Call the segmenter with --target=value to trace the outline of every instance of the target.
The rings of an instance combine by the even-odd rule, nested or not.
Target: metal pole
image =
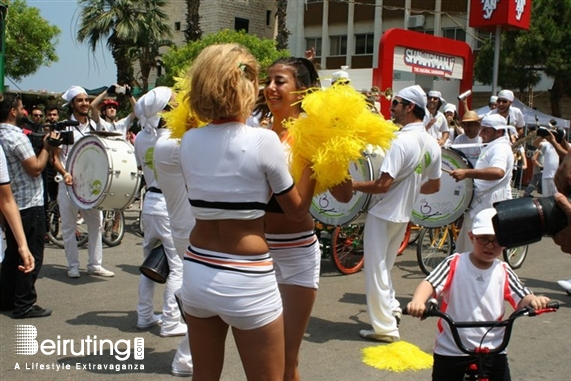
[[[5,47],[6,41],[5,32],[6,18],[8,7],[4,2],[0,2],[0,46],[1,44],[0,53],[0,93],[4,93],[5,83]]]
[[[498,82],[499,64],[500,53],[501,31],[501,25],[497,25],[496,24],[494,53],[493,70],[492,94],[492,95],[496,95],[497,93]]]

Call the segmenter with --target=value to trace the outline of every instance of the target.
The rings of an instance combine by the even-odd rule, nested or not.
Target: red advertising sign
[[[495,29],[496,25],[500,25],[505,29],[529,29],[531,14],[531,0],[471,0],[470,9],[470,27],[485,29]]]

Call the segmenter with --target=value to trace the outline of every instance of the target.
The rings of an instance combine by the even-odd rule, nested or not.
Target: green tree
[[[187,6],[186,22],[187,24],[186,28],[184,32],[186,41],[187,43],[193,41],[199,40],[202,36],[202,31],[200,27],[200,15],[199,17],[200,0],[186,0]]]
[[[276,13],[277,23],[277,33],[276,37],[277,45],[277,49],[284,50],[288,48],[288,38],[291,33],[286,27],[287,9],[288,0],[276,0],[277,9]]]
[[[38,9],[34,7],[28,7],[25,0],[16,0],[12,1],[8,1],[8,11],[6,23],[5,75],[19,82],[22,78],[34,74],[41,66],[50,66],[52,62],[57,62],[58,58],[55,47],[59,41],[60,29],[56,26],[50,25],[46,20],[41,17]]]
[[[208,35],[197,41],[190,42],[185,46],[172,49],[163,55],[162,59],[165,67],[165,75],[160,78],[158,84],[168,86],[174,85],[174,77],[179,76],[186,71],[192,62],[204,48],[210,45],[222,43],[238,43],[248,48],[260,63],[262,69],[267,68],[272,62],[281,57],[285,57],[289,56],[289,52],[285,50],[277,50],[275,40],[261,39],[256,36],[248,34],[243,31],[223,30],[217,33]]]
[[[150,68],[156,67],[158,59],[158,50],[170,36],[171,32],[167,15],[163,10],[166,0],[78,0],[81,10],[77,37],[78,41],[87,43],[94,53],[98,44],[105,41],[114,59],[117,69],[117,83],[137,85],[132,63],[138,61],[141,66],[141,79],[145,92]]]
[[[537,84],[542,72],[553,78],[554,82],[550,94],[552,108],[551,113],[555,116],[561,116],[560,101],[564,95],[571,95],[571,40],[571,30],[568,26],[571,19],[571,0],[554,1],[550,0],[535,0],[532,4],[532,17],[529,31],[510,31],[502,33],[498,82],[502,87],[516,89],[522,93],[526,92],[528,88]],[[493,48],[493,42],[488,39],[479,53],[475,65],[475,77],[478,81],[488,84],[492,83]]]

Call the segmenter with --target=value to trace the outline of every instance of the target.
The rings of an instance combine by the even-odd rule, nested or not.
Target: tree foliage
[[[238,43],[248,48],[260,64],[264,71],[272,62],[281,57],[285,57],[289,56],[289,52],[285,50],[277,50],[275,40],[261,39],[253,35],[248,34],[243,31],[223,30],[217,33],[207,35],[197,41],[190,42],[185,46],[172,49],[166,53],[162,57],[165,69],[165,75],[159,79],[160,85],[171,86],[174,84],[174,78],[185,73],[192,62],[205,47],[215,44],[226,43]]]
[[[51,25],[44,19],[40,15],[39,9],[34,7],[28,7],[25,0],[16,0],[12,1],[8,1],[8,12],[6,22],[5,75],[18,82],[23,78],[33,74],[42,66],[50,66],[52,62],[57,62],[58,58],[55,47],[59,41],[60,30],[57,26]]]
[[[571,95],[571,39],[571,29],[568,25],[571,21],[571,0],[534,0],[532,4],[531,22],[529,31],[509,31],[502,33],[498,82],[502,87],[516,89],[523,93],[530,87],[538,83],[542,72],[550,76],[555,80],[550,93],[552,104],[552,115],[560,116],[559,102],[564,94]],[[478,54],[475,65],[475,77],[478,81],[488,84],[492,83],[493,52],[494,48],[493,41],[488,40]]]

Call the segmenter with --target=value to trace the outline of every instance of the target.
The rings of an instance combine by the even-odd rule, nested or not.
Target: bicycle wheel
[[[423,228],[419,234],[417,249],[417,259],[420,269],[427,275],[448,256],[452,253],[453,244],[451,235],[449,231],[449,226],[438,228]]]
[[[410,241],[411,229],[412,223],[409,222],[405,231],[405,234],[400,246],[397,252],[397,255],[402,255],[404,251],[408,245]]]
[[[124,228],[125,222],[124,217],[124,213],[121,211],[105,210],[107,211],[103,211],[103,224],[104,230],[102,235],[102,239],[103,243],[109,247],[113,247],[118,246],[121,242],[124,235]]]
[[[410,230],[410,234],[408,242],[409,246],[411,244],[414,244],[418,240],[420,232],[422,228],[421,226],[414,224],[410,223],[411,225]]]
[[[56,201],[52,201],[48,209],[48,228],[47,235],[51,243],[61,248],[64,248],[64,242],[61,227],[62,227],[59,209],[59,207]],[[82,247],[88,243],[88,232],[86,224],[80,216],[77,221],[76,238],[78,247]]]
[[[137,225],[136,230],[138,234],[142,237],[144,237],[144,225],[142,216],[142,212],[144,199],[146,188],[143,186],[140,191],[138,203],[139,204],[139,208],[137,220]]]
[[[344,275],[354,274],[362,269],[364,263],[363,246],[362,238],[364,229],[363,225],[349,225],[335,228],[332,239],[331,254],[334,267]]]
[[[512,269],[519,269],[522,265],[526,258],[528,251],[529,245],[524,245],[526,246],[522,246],[503,250],[503,257],[505,262],[507,262]]]

